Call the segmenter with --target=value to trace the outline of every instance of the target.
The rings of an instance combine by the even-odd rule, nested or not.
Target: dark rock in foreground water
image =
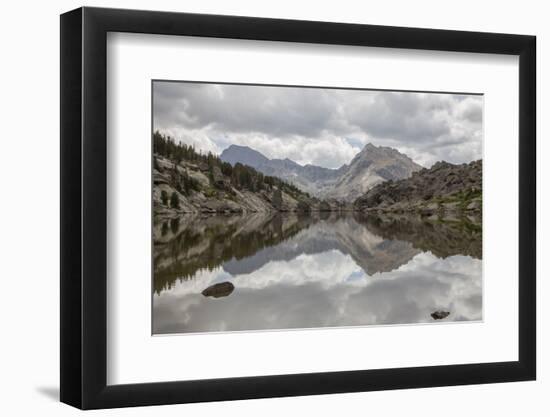
[[[222,283],[215,284],[209,287],[202,291],[202,295],[206,297],[212,297],[216,298],[228,296],[232,293],[234,289],[234,285],[230,282],[224,282]]]
[[[446,318],[448,315],[449,317],[450,312],[446,311],[439,310],[432,313],[431,312],[431,317],[435,320],[440,320]]]

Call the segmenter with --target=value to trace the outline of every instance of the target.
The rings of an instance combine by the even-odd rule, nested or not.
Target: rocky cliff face
[[[326,193],[325,197],[333,198],[341,200],[353,201],[377,184],[390,180],[398,180],[410,177],[415,172],[423,168],[407,156],[392,148],[386,147],[377,147],[371,144],[367,144],[354,158],[349,165],[342,167],[342,172],[338,179],[330,190]]]
[[[224,150],[220,157],[221,160],[233,164],[239,162],[250,166],[267,175],[278,177],[295,185],[301,189],[318,197],[351,202],[375,185],[389,179],[395,180],[409,177],[415,171],[422,169],[408,157],[394,149],[386,147],[377,147],[368,143],[349,164],[344,165],[338,169],[330,169],[313,165],[307,165],[303,166],[289,159],[269,159],[262,154],[248,147],[233,145]]]
[[[168,218],[178,216],[185,213],[250,213],[280,211],[321,211],[333,209],[329,204],[300,191],[286,186],[280,187],[263,184],[261,188],[257,187],[253,190],[244,188],[236,188],[232,183],[231,178],[226,175],[217,167],[212,168],[201,161],[192,161],[184,160],[177,163],[155,153],[155,166],[153,170],[153,200],[155,216]]]
[[[480,213],[482,206],[482,161],[478,160],[468,164],[456,165],[445,162],[438,162],[429,169],[424,169],[413,173],[410,178],[397,181],[390,180],[382,183],[371,189],[355,201],[354,206],[356,210],[365,211],[392,212],[417,212],[424,215],[447,215],[455,213]]]

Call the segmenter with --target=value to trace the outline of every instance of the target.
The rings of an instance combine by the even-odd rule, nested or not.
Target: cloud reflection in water
[[[234,258],[210,270],[206,268],[198,270],[191,279],[175,281],[169,288],[155,293],[153,303],[153,330],[155,334],[221,331],[258,330],[434,322],[430,314],[439,308],[452,312],[444,321],[463,321],[482,320],[482,261],[471,256],[451,255],[444,258],[435,256],[431,251],[415,249],[412,243],[382,238],[370,232],[364,224],[348,218],[316,223],[278,244],[261,250],[273,253],[271,258],[261,251],[240,260]],[[201,292],[212,284],[231,281],[236,289],[228,296],[215,299],[203,296]],[[355,246],[343,242],[351,236],[338,237],[345,229],[344,224],[372,245]],[[369,259],[376,264],[381,257],[387,260],[382,265],[392,265],[395,269],[387,271],[377,265],[375,273],[367,274]],[[315,227],[321,227],[325,233],[321,233]],[[312,246],[323,250],[315,251]],[[366,248],[361,254],[360,247]],[[244,265],[239,269],[239,261]]]

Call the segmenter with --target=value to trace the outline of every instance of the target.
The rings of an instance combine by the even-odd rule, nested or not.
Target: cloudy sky
[[[348,162],[368,143],[396,148],[405,153],[418,163],[427,167],[440,160],[456,163],[469,162],[482,157],[482,118],[483,96],[468,95],[306,88],[279,87],[168,82],[153,82],[153,128],[204,151],[220,153],[231,144],[248,145],[270,158],[289,158],[301,164],[313,164],[335,169]]]

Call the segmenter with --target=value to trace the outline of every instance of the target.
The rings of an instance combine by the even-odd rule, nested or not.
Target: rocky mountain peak
[[[410,177],[414,171],[415,172],[423,168],[406,155],[393,148],[380,146],[368,142],[364,147],[353,159],[335,185],[334,190],[329,193],[329,197],[350,201],[354,200],[379,183],[389,180],[396,180]]]
[[[232,145],[222,152],[220,159],[233,165],[238,162],[252,167],[267,175],[275,176],[292,183],[299,188],[320,198],[334,198],[339,200],[352,201],[377,184],[390,179],[395,180],[409,177],[414,172],[422,168],[407,156],[392,148],[379,146],[369,143],[349,162],[338,169],[331,169],[310,164],[303,166],[288,158],[282,159],[269,159],[259,152],[245,146]]]
[[[369,142],[363,148],[360,153],[377,150],[377,149],[381,149],[381,147],[378,147],[373,144]]]
[[[220,159],[233,165],[239,162],[252,167],[257,168],[263,164],[267,163],[269,159],[259,152],[247,146],[235,145],[231,145],[224,150],[220,156]]]

